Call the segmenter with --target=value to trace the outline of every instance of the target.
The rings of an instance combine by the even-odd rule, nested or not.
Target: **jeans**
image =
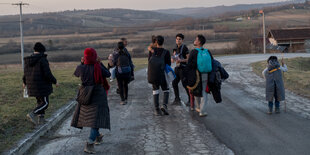
[[[202,74],[202,93],[203,97],[196,97],[195,95],[195,105],[196,103],[195,107],[200,109],[200,113],[202,114],[206,114],[207,112],[206,113],[206,108],[208,100],[208,95],[206,91],[205,90],[207,86],[208,74]]]
[[[89,143],[91,144],[95,142],[97,136],[98,137],[100,135],[99,130],[99,128],[91,128],[90,133],[89,139]]]
[[[276,100],[275,101],[275,107],[276,109],[280,108],[280,102]],[[268,105],[271,110],[273,107],[273,102],[268,102]]]

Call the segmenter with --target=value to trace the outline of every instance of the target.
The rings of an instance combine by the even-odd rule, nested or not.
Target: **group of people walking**
[[[204,47],[206,40],[203,35],[197,35],[194,41],[195,48],[190,51],[183,42],[185,37],[182,33],[176,35],[176,46],[173,50],[172,57],[168,50],[164,48],[164,37],[159,35],[157,36],[152,36],[152,41],[149,47],[147,78],[149,83],[152,84],[153,95],[154,113],[156,116],[169,115],[168,107],[169,99],[169,86],[171,81],[175,96],[173,104],[177,105],[181,104],[181,100],[178,85],[181,82],[187,96],[188,101],[186,103],[193,111],[196,110],[201,117],[207,116],[208,93],[212,94],[214,100],[217,104],[222,101],[220,91],[222,82],[230,76],[218,61],[214,59],[210,51]],[[98,56],[96,50],[92,48],[86,48],[80,63],[74,72],[74,76],[78,77],[82,80],[77,99],[78,103],[75,110],[71,124],[71,126],[78,128],[89,127],[91,128],[89,137],[83,150],[88,153],[95,153],[94,145],[101,144],[103,135],[99,133],[99,128],[110,129],[110,112],[108,104],[108,93],[110,86],[106,79],[112,75],[116,77],[118,86],[118,92],[121,100],[120,104],[125,105],[128,101],[128,85],[130,81],[134,80],[134,65],[130,55],[126,47],[128,43],[126,38],[121,38],[115,50],[109,57],[108,67],[105,67]],[[29,95],[37,98],[37,107],[31,112],[26,117],[34,124],[44,124],[45,120],[44,115],[49,103],[48,97],[53,91],[52,83],[59,87],[58,82],[51,72],[45,51],[44,45],[38,42],[34,47],[34,52],[31,56],[25,57],[25,66],[23,80],[24,88],[28,90]],[[282,77],[282,71],[287,71],[287,67],[282,59],[282,65],[279,64],[277,57],[273,56],[267,60],[268,66],[263,72],[266,82],[266,99],[268,102],[269,114],[273,113],[273,101],[275,98],[275,112],[280,113],[279,102],[285,99],[284,87]],[[160,88],[163,93],[163,100],[161,105],[159,100]],[[176,63],[174,70],[170,67],[172,63]]]

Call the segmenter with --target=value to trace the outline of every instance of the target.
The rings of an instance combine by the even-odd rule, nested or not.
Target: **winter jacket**
[[[128,48],[124,48],[124,51],[127,55],[128,56],[131,69],[131,74],[129,75],[134,76],[134,65],[130,54],[127,49]],[[115,49],[113,53],[113,59],[112,61],[114,66],[117,66],[119,55],[119,50],[117,49]],[[116,75],[118,74],[116,71]]]
[[[285,100],[285,90],[283,81],[282,76],[282,71],[287,71],[287,67],[286,65],[282,66],[284,67],[280,66],[279,62],[275,60],[276,61],[269,61],[268,66],[263,72],[263,76],[265,77],[266,81],[266,100],[272,102],[275,96],[275,92],[276,93],[277,101],[281,101]]]
[[[82,84],[82,85],[86,86],[95,85],[95,86],[93,92],[92,93],[91,100],[89,105],[81,105],[79,102],[75,110],[71,124],[71,126],[78,128],[88,127],[97,128],[103,128],[110,129],[110,118],[109,109],[106,91],[102,85],[96,85],[94,79],[94,66],[92,65],[79,65],[74,73],[74,75],[81,78]],[[111,75],[109,71],[101,64],[102,68],[102,74],[104,78],[108,77]]]
[[[25,65],[24,72],[23,81],[26,86],[27,84],[27,87],[28,95],[31,96],[35,97],[46,96],[50,95],[53,91],[53,89],[52,84],[56,84],[57,82],[56,78],[53,75],[50,69],[46,54],[31,54],[33,55],[24,58]]]
[[[198,51],[195,49],[190,52],[190,53],[187,66],[185,70],[184,69],[185,74],[184,79],[185,77],[184,81],[188,84],[189,83],[193,83],[191,82],[196,81],[196,74],[194,74],[198,69],[197,65],[197,61]],[[197,87],[193,92],[194,96],[201,97],[202,97],[202,91],[206,88],[202,88],[202,84],[201,73],[198,71],[199,72],[199,76],[200,80],[199,83]],[[213,57],[210,51],[209,51],[211,58],[212,61],[213,59]]]
[[[220,62],[214,59],[212,61],[212,70],[209,74],[208,72],[208,84],[210,91],[211,92],[214,99],[216,103],[220,103],[222,101],[221,92],[221,87],[222,81],[227,79],[229,76],[228,74],[222,66]]]

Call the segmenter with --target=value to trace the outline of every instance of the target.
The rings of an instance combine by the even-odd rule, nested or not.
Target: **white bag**
[[[171,72],[166,73],[165,71],[165,77],[168,84],[171,83],[172,83],[172,82],[175,78],[174,74]]]
[[[111,74],[111,78],[110,76],[111,79],[115,79],[116,77],[115,73],[116,75],[116,67],[113,67],[109,69],[109,70]]]
[[[28,98],[29,96],[27,91],[27,87],[25,87],[24,90],[23,96],[24,98]]]

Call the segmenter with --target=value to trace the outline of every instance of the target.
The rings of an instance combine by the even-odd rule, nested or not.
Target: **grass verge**
[[[305,97],[310,98],[310,58],[306,58],[298,57],[299,58],[285,59],[285,62],[288,67],[288,72],[283,73],[284,81],[285,88],[301,96]],[[251,66],[253,67],[253,71],[258,75],[262,77],[262,72],[266,66],[266,61],[262,61],[260,62],[252,63]]]
[[[25,116],[36,106],[36,101],[34,97],[27,98],[23,98],[22,93],[23,93],[22,84],[22,76],[23,74],[20,65],[2,65],[0,68],[0,133],[0,153],[14,146],[18,140],[24,137],[25,134],[30,132],[34,130],[35,126],[28,122]],[[74,98],[76,94],[80,80],[72,75],[74,71],[79,62],[69,62],[67,63],[50,63],[50,65],[52,72],[60,84],[60,87],[56,88],[54,86],[54,92],[50,96],[50,103],[48,108],[46,112],[46,118],[50,117],[54,112],[64,105],[68,103],[68,101]],[[146,67],[147,63],[147,58],[134,58],[133,61],[136,67],[135,69],[136,71]],[[104,64],[107,65],[107,61],[103,61]]]

